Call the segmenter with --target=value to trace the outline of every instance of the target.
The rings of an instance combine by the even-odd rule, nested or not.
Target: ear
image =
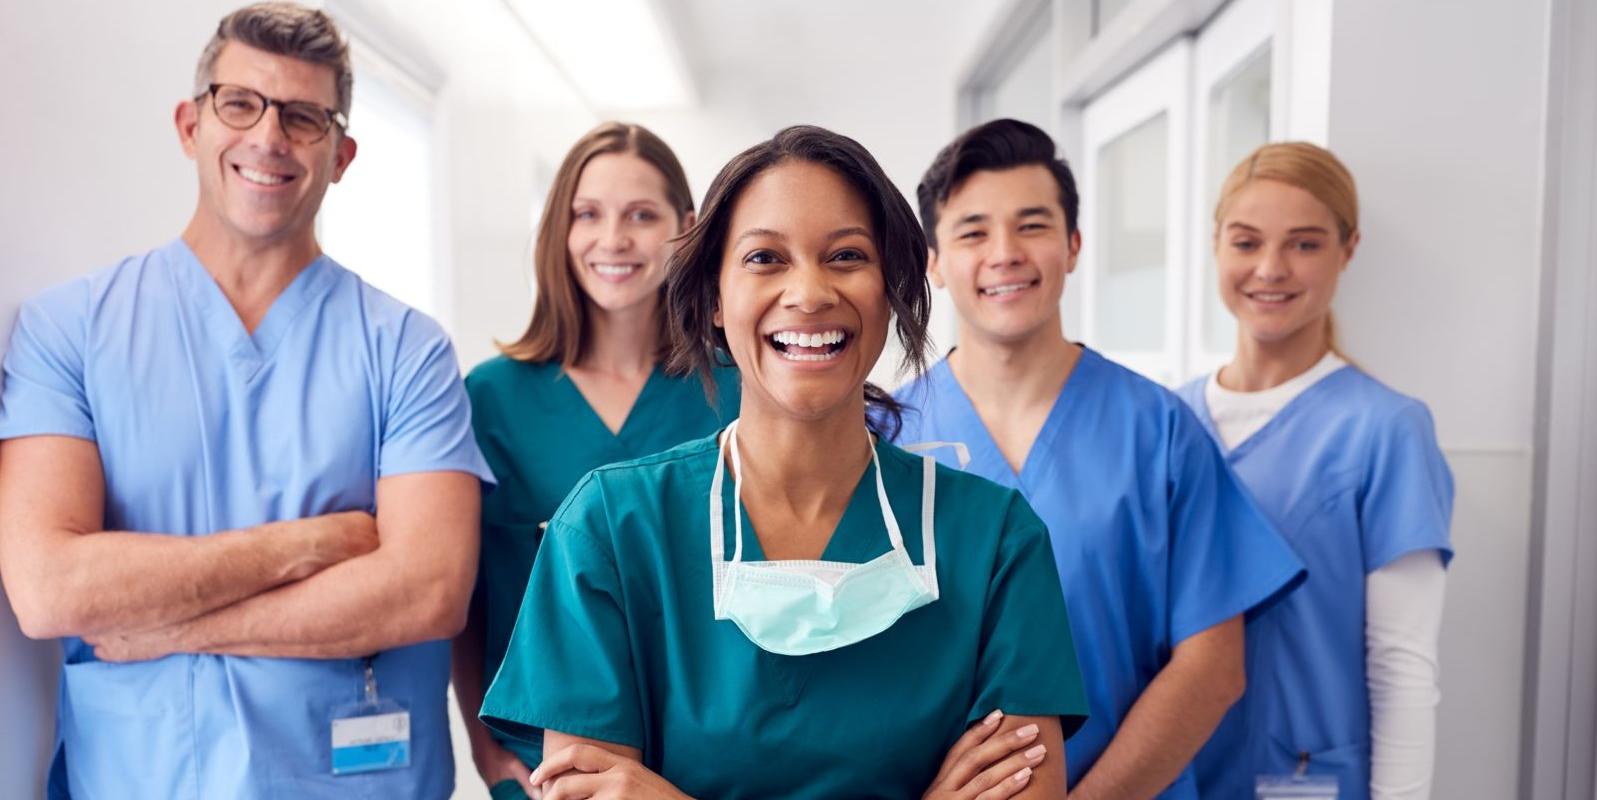
[[[946,284],[941,274],[938,256],[938,252],[935,247],[929,246],[928,250],[927,271],[930,281],[936,288],[941,289],[946,288]]]
[[[1361,240],[1361,233],[1356,230],[1353,231],[1344,247],[1346,254],[1342,269],[1346,269],[1348,264],[1352,259]]]
[[[1076,267],[1082,244],[1082,239],[1079,229],[1071,231],[1067,239],[1068,252],[1066,268],[1066,274],[1073,274]]]
[[[356,156],[357,148],[356,140],[344,133],[340,133],[337,145],[335,166],[331,182],[336,183],[340,181],[344,173]]]
[[[684,232],[691,228],[696,224],[697,220],[696,214],[693,210],[689,210],[682,215],[681,220],[681,231]]]
[[[174,110],[174,124],[183,150],[186,156],[192,159],[196,157],[196,143],[195,139],[199,113],[198,101],[190,100],[184,100],[179,102]]]
[[[712,322],[715,327],[724,329],[724,322],[722,312],[718,302],[712,314]]]

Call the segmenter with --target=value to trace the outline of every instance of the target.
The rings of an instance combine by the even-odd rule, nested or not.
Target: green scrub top
[[[714,619],[709,540],[708,490],[719,449],[713,435],[649,457],[600,469],[586,475],[550,522],[503,668],[487,693],[481,719],[496,729],[522,737],[546,728],[641,749],[644,764],[690,796],[724,798],[918,797],[930,785],[946,752],[967,726],[997,708],[1011,715],[1058,715],[1067,738],[1085,719],[1087,706],[1047,531],[1018,492],[946,467],[937,467],[934,522],[940,599],[906,614],[882,634],[849,646],[808,656],[780,656],[759,649],[730,621]],[[888,551],[890,546],[868,466],[821,558],[861,564]],[[889,444],[877,444],[883,479],[911,560],[924,564],[920,535],[922,460]],[[743,514],[745,561],[765,560],[751,522]],[[734,508],[730,479],[719,498],[728,513]],[[723,534],[730,554],[733,524]]]
[[[716,371],[716,408],[710,405],[698,376],[673,377],[657,367],[647,380],[619,432],[611,432],[557,362],[528,363],[500,356],[480,364],[465,378],[478,443],[500,485],[483,499],[481,555],[472,613],[480,615],[485,628],[484,686],[492,682],[504,657],[542,534],[541,527],[583,475],[600,466],[656,453],[708,433],[736,417],[740,399],[737,370],[728,368]],[[495,737],[532,768],[541,760],[539,743]]]

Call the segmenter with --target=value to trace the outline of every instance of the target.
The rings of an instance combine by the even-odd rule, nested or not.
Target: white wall
[[[18,303],[46,287],[167,242],[179,233],[194,208],[195,170],[181,152],[171,121],[174,106],[190,91],[195,60],[220,18],[243,0],[117,4],[64,0],[46,4],[0,3],[0,49],[14,68],[0,71],[0,94],[12,104],[0,132],[0,149],[11,154],[0,202],[0,237],[8,246],[0,272],[0,349],[5,346]],[[491,339],[516,335],[530,312],[525,256],[544,175],[573,139],[595,119],[496,0],[466,0],[450,4],[351,1],[333,11],[363,14],[367,26],[401,44],[406,56],[427,61],[441,74],[435,134],[440,147],[440,201],[448,204],[444,261],[447,309],[439,314],[449,325],[466,368],[493,353]],[[6,603],[0,601],[0,770],[0,797],[40,797],[53,724],[57,645],[24,640]],[[465,796],[484,796],[467,758],[459,769]],[[358,160],[347,179],[359,180]]]
[[[1333,16],[1328,145],[1348,163],[1361,185],[1363,244],[1342,284],[1336,306],[1341,334],[1351,355],[1379,378],[1429,403],[1458,486],[1453,531],[1457,557],[1451,570],[1441,656],[1443,687],[1435,797],[1494,799],[1515,796],[1525,635],[1537,292],[1548,14],[1547,0],[1469,0],[1442,5],[1371,0],[1338,0]]]
[[[11,67],[0,71],[0,93],[10,104],[0,131],[0,151],[12,154],[0,198],[0,238],[7,246],[0,273],[0,347],[7,341],[19,302],[43,288],[175,238],[193,208],[195,172],[181,152],[171,120],[174,107],[190,89],[195,58],[228,4],[211,0],[182,4],[114,4],[66,0],[50,4],[0,3],[0,47]],[[38,797],[43,795],[43,774],[54,729],[53,719],[58,646],[23,639],[7,603],[0,612],[0,759],[0,797]]]

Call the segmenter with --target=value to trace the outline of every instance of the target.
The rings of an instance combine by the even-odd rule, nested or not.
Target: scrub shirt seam
[[[542,732],[551,730],[568,735],[594,739],[617,745],[642,749],[642,741],[632,741],[631,734],[593,725],[568,725],[549,722],[554,716],[531,713],[523,714],[510,709],[497,709],[489,710],[486,706],[479,714],[479,718],[486,716],[538,729]],[[519,741],[527,741],[518,737],[511,736]]]
[[[1263,582],[1263,590],[1251,590],[1244,595],[1247,599],[1238,609],[1211,615],[1217,618],[1209,619],[1210,615],[1203,615],[1194,617],[1199,622],[1189,625],[1174,625],[1178,633],[1173,637],[1172,649],[1191,638],[1237,616],[1246,615],[1283,592],[1295,590],[1301,582],[1297,577],[1308,574],[1306,568],[1300,564],[1290,566],[1285,570],[1276,573],[1268,580]]]

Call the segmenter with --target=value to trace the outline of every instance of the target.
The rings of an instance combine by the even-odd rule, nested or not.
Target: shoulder
[[[622,503],[633,509],[656,510],[664,507],[663,496],[670,494],[693,493],[706,498],[709,476],[718,453],[716,435],[703,438],[691,440],[665,451],[640,458],[602,466],[592,470],[579,480],[554,514],[551,528],[581,529],[592,538],[610,541],[624,528],[639,527],[631,523],[642,522],[650,535],[659,535],[657,520],[628,520],[616,506]]]
[[[465,377],[465,382],[474,399],[480,394],[487,395],[496,394],[510,387],[525,389],[528,383],[544,380],[558,372],[558,365],[553,362],[525,362],[502,354],[490,358],[473,367]]]
[[[1083,358],[1076,369],[1085,371],[1094,393],[1105,412],[1129,417],[1129,427],[1137,431],[1139,437],[1152,437],[1182,447],[1195,441],[1207,442],[1207,434],[1189,403],[1175,392],[1136,372],[1089,349],[1084,349]],[[1191,384],[1181,388],[1186,392]]]
[[[1032,527],[1045,532],[1045,526],[1019,490],[1007,487],[975,474],[934,461],[935,501],[940,526],[944,524],[945,514],[958,514],[962,523],[970,521],[973,513],[983,527],[997,523],[1001,531]],[[925,457],[890,444],[878,450],[886,469],[894,469],[910,474],[917,480],[924,474]]]
[[[1357,367],[1348,366],[1325,378],[1327,382],[1336,380],[1337,401],[1334,406],[1340,413],[1354,418],[1365,433],[1373,449],[1379,450],[1388,443],[1420,441],[1435,447],[1435,425],[1431,412],[1423,401],[1395,390]]]

